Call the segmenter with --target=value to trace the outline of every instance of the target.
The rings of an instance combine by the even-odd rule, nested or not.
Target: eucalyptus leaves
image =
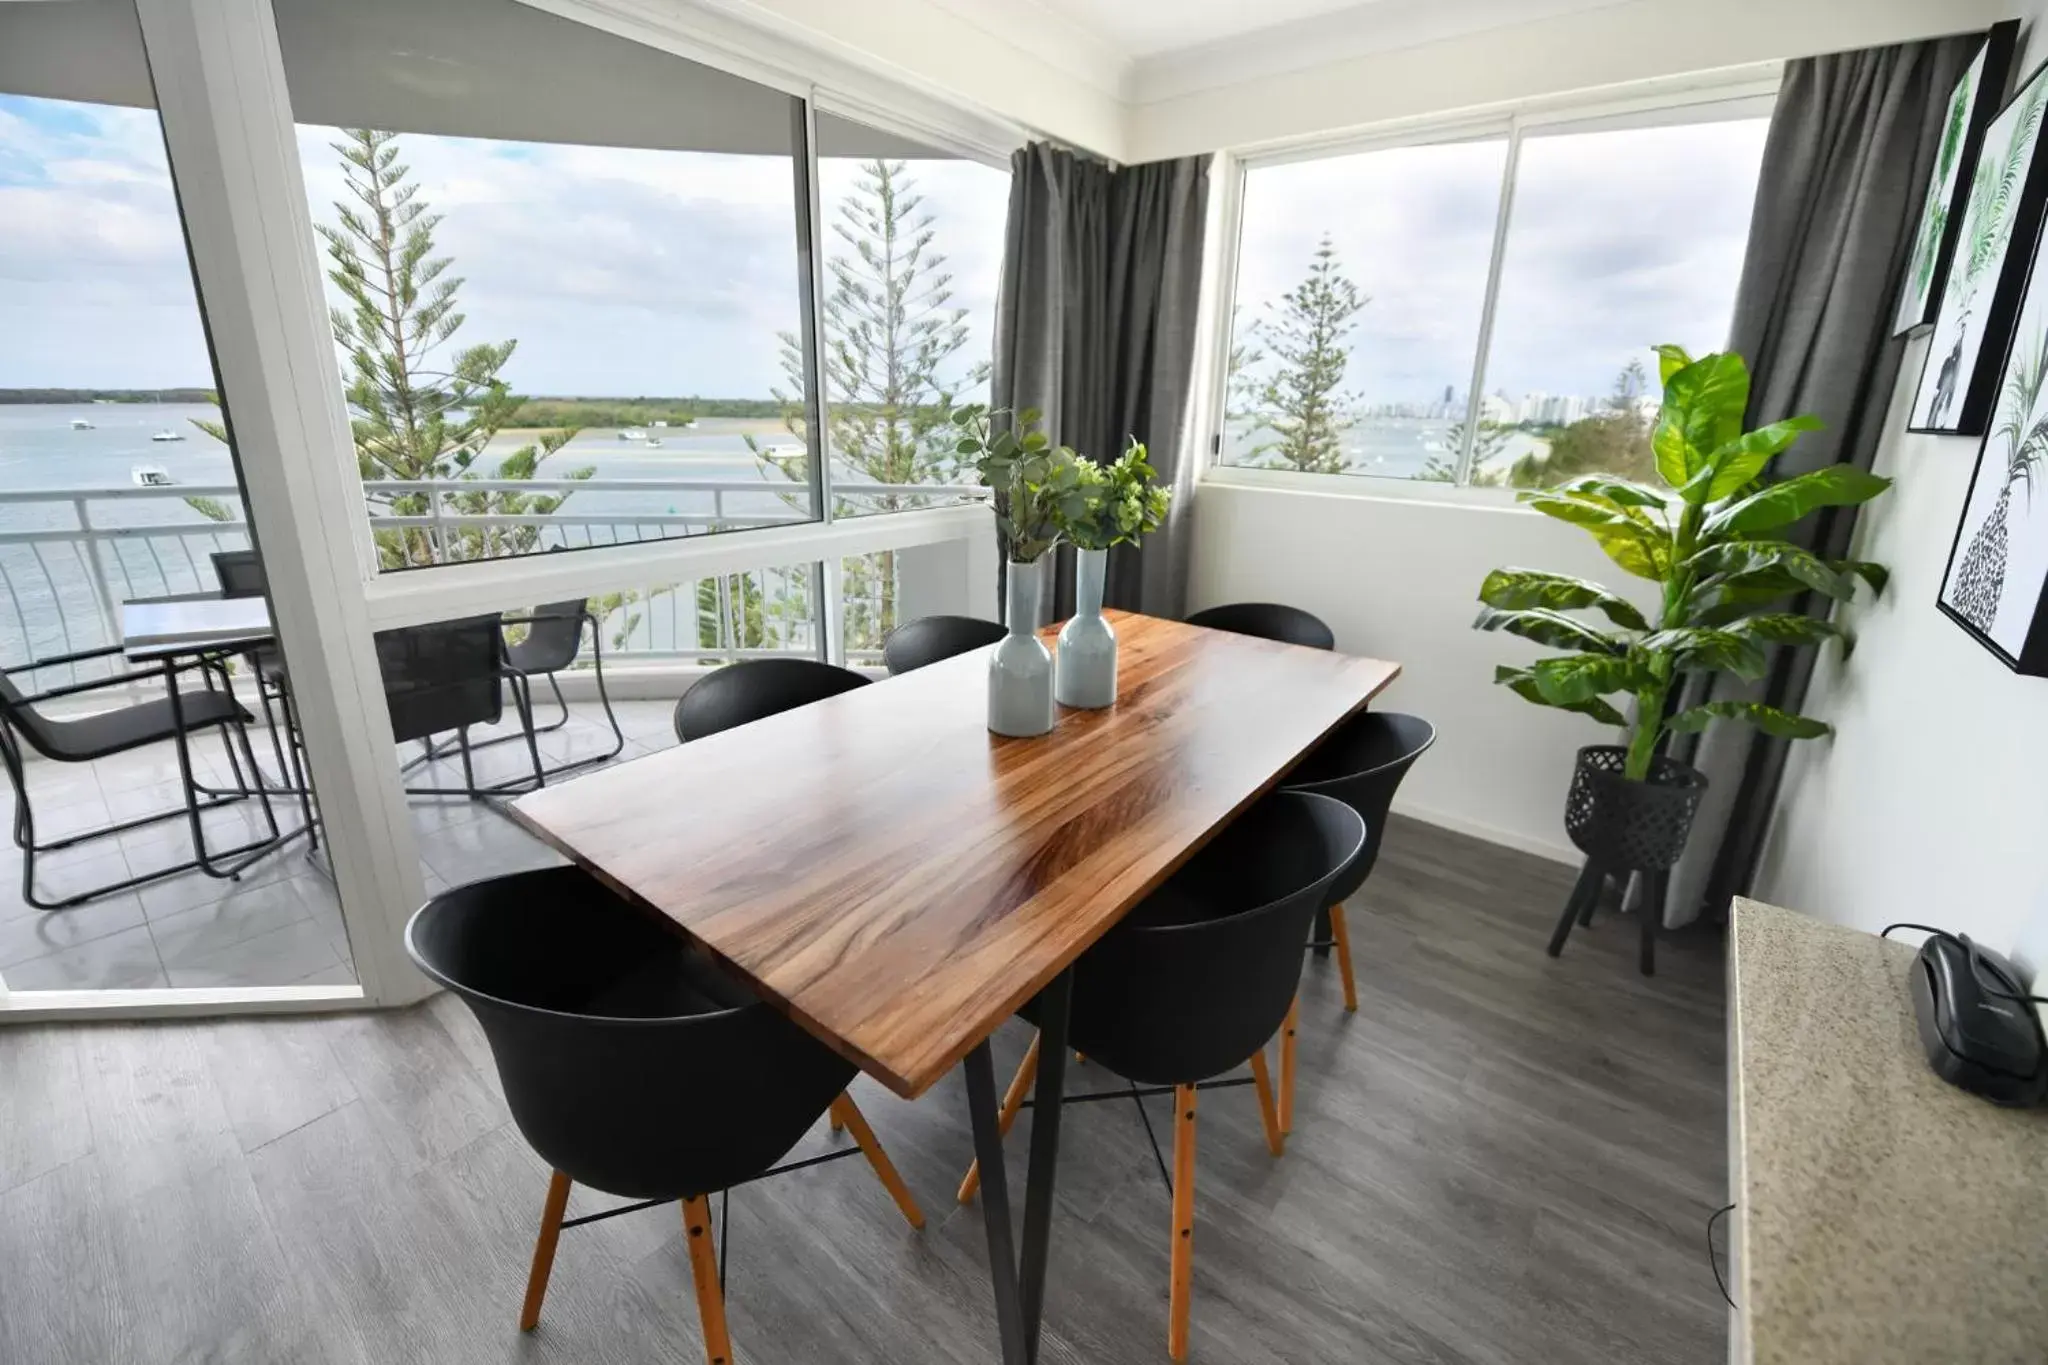
[[[1064,538],[1081,549],[1104,549],[1119,543],[1133,543],[1162,524],[1169,502],[1169,493],[1158,485],[1144,445],[1132,439],[1121,458],[1103,467],[1052,441],[1039,429],[1043,415],[1034,408],[1014,413],[978,404],[955,409],[950,419],[959,433],[955,452],[972,463],[983,485],[990,487],[1000,536],[1008,559],[1016,563],[1034,563]]]
[[[1717,716],[1745,720],[1776,736],[1805,739],[1829,732],[1824,723],[1755,702],[1714,700],[1666,717],[1667,701],[1687,674],[1726,671],[1748,680],[1763,676],[1769,645],[1803,645],[1844,634],[1831,622],[1785,609],[1788,599],[1809,592],[1850,601],[1859,577],[1881,593],[1888,571],[1870,562],[1828,561],[1772,534],[1823,507],[1860,505],[1883,492],[1891,481],[1840,463],[1770,484],[1760,481],[1770,462],[1819,421],[1805,416],[1743,432],[1751,378],[1739,354],[1713,354],[1695,361],[1679,346],[1658,347],[1665,400],[1652,441],[1664,489],[1593,476],[1519,497],[1533,509],[1588,530],[1606,554],[1627,572],[1661,585],[1663,598],[1653,621],[1625,598],[1587,580],[1531,570],[1496,569],[1480,588],[1479,630],[1504,630],[1569,653],[1519,668],[1499,667],[1495,679],[1531,702],[1575,711],[1628,731],[1627,778],[1643,780],[1664,734],[1701,730]],[[1614,630],[1566,613],[1597,611]],[[1608,699],[1620,696],[1635,702],[1631,718]]]

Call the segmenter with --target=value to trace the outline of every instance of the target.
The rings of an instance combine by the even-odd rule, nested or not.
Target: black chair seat
[[[883,645],[883,663],[891,675],[901,674],[998,642],[1007,633],[1002,625],[985,619],[954,615],[933,615],[905,622],[890,633]]]
[[[1307,611],[1283,604],[1267,603],[1237,603],[1216,606],[1186,617],[1187,624],[1322,650],[1334,650],[1334,634],[1324,622]]]
[[[34,746],[48,757],[67,762],[88,761],[175,737],[179,730],[169,698],[165,697],[74,720],[41,719],[38,725],[26,726]],[[181,691],[181,709],[186,731],[231,722],[249,723],[254,717],[226,694],[209,690]]]
[[[514,671],[526,676],[555,673],[568,669],[574,662],[581,646],[583,627],[588,611],[586,602],[580,598],[541,606],[525,623],[525,634],[515,642],[508,639],[504,649],[504,662]]]
[[[1330,890],[1330,904],[1339,903],[1357,892],[1369,876],[1382,843],[1392,801],[1403,778],[1420,756],[1433,745],[1437,733],[1429,722],[1417,716],[1387,712],[1367,712],[1351,717],[1282,779],[1285,790],[1312,792],[1340,799],[1363,816],[1368,836],[1358,858],[1336,879]]]

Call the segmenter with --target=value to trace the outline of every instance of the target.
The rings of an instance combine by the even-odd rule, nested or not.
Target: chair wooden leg
[[[1340,975],[1346,1011],[1355,1013],[1357,1009],[1357,996],[1353,962],[1345,906],[1341,903],[1330,908],[1329,915]]]
[[[845,1130],[838,1110],[835,1106],[828,1114],[829,1131],[836,1135]]]
[[[1277,1157],[1284,1153],[1284,1137],[1280,1130],[1278,1115],[1264,1048],[1262,1047],[1249,1058],[1266,1139],[1271,1154]]]
[[[1279,1091],[1277,1106],[1279,1128],[1283,1137],[1291,1135],[1294,1104],[1296,1062],[1296,1034],[1298,1022],[1299,1005],[1298,996],[1291,1004],[1283,1025],[1281,1036]]]
[[[998,1133],[1005,1136],[1009,1132],[1036,1077],[1039,1055],[1040,1040],[1034,1037],[1004,1097],[998,1116]],[[977,1161],[970,1165],[957,1194],[958,1202],[965,1204],[972,1203],[981,1180]]]
[[[1192,1249],[1195,1160],[1195,1117],[1197,1090],[1193,1084],[1176,1086],[1176,1101],[1172,1199],[1173,1203],[1169,1317],[1169,1355],[1178,1362],[1187,1359],[1192,1269]]]
[[[552,1175],[544,1206],[542,1225],[534,1248],[527,1289],[519,1323],[521,1331],[531,1331],[537,1326],[551,1271],[572,1182],[564,1172],[554,1171]]]
[[[851,1134],[873,1168],[878,1178],[912,1227],[920,1229],[924,1226],[924,1215],[859,1109],[849,1094],[843,1093],[832,1104],[832,1113]]]
[[[683,1216],[703,1337],[709,1365],[730,1365],[731,1353],[717,1263],[717,1250],[713,1244],[711,1216],[707,1197],[701,1195],[683,1201]]]

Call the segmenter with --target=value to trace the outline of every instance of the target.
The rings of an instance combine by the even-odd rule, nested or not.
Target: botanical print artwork
[[[1938,261],[1963,170],[1962,161],[1976,99],[1983,81],[1991,46],[1987,40],[1951,94],[1936,163],[1927,192],[1894,330],[1902,333],[1925,323]]]
[[[2014,660],[2021,654],[2048,576],[2048,433],[2048,311],[2048,286],[2032,289],[2021,314],[2013,354],[1999,393],[1992,431],[1983,447],[1942,599],[1958,615]]]
[[[1917,429],[1954,430],[1961,424],[1965,402],[1987,339],[1991,310],[2021,208],[2041,128],[2048,83],[2038,77],[1990,124],[1972,179],[1961,236],[1948,273],[1934,336],[1915,400],[1911,425]]]

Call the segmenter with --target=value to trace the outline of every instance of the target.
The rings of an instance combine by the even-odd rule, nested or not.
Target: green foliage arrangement
[[[1070,448],[1054,445],[1039,427],[1043,416],[1036,408],[1014,413],[977,403],[956,408],[949,419],[958,433],[954,453],[975,469],[982,484],[991,489],[999,533],[1007,558],[1013,563],[1033,563],[1053,548],[1062,536],[1061,513],[1062,503],[1081,495],[1084,462]]]
[[[1062,497],[1055,512],[1062,537],[1080,550],[1105,550],[1117,544],[1133,544],[1162,525],[1170,504],[1171,492],[1159,485],[1145,445],[1131,437],[1121,458],[1106,467],[1087,460],[1076,461],[1077,487]]]
[[[1521,668],[1500,666],[1494,679],[1531,702],[1577,712],[1627,730],[1627,778],[1644,779],[1664,735],[1702,730],[1717,716],[1746,721],[1777,737],[1806,738],[1829,733],[1820,721],[1751,701],[1712,701],[1666,716],[1668,702],[1687,674],[1726,672],[1748,680],[1763,676],[1769,645],[1808,645],[1845,634],[1829,621],[1788,609],[1788,599],[1813,591],[1836,601],[1852,600],[1859,577],[1881,593],[1889,576],[1882,566],[1861,561],[1827,561],[1773,534],[1824,507],[1859,505],[1883,493],[1891,481],[1842,463],[1775,482],[1762,481],[1770,462],[1819,422],[1808,415],[1743,432],[1751,380],[1743,357],[1727,352],[1694,359],[1677,346],[1660,346],[1663,404],[1652,438],[1661,488],[1594,475],[1519,497],[1533,509],[1586,530],[1617,565],[1663,590],[1654,620],[1622,596],[1586,579],[1524,569],[1495,569],[1482,584],[1476,629],[1505,631],[1568,652]],[[1588,610],[1606,618],[1603,627],[1568,613]],[[1631,699],[1634,715],[1626,717],[1610,698]]]

